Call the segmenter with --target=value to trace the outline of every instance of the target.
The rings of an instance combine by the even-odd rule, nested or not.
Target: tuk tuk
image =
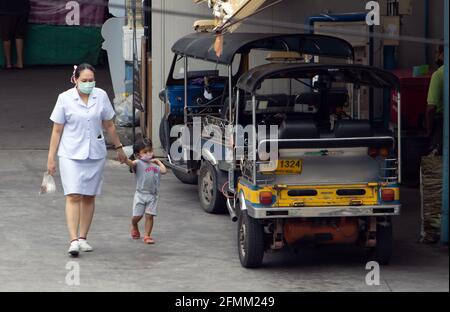
[[[278,250],[286,246],[297,248],[306,244],[359,244],[369,250],[371,258],[382,264],[388,264],[392,251],[392,217],[398,215],[401,207],[399,185],[401,181],[400,162],[400,127],[396,131],[370,114],[366,120],[361,118],[359,96],[350,103],[347,92],[365,86],[373,88],[399,90],[399,81],[392,73],[374,67],[350,64],[293,64],[281,63],[258,66],[242,75],[236,85],[235,133],[233,152],[232,166],[240,168],[229,172],[241,172],[236,179],[236,188],[228,202],[229,210],[238,220],[237,242],[241,264],[245,267],[259,267],[262,263],[265,252]],[[277,136],[267,136],[269,125],[275,125],[278,130]],[[251,136],[241,129],[250,125]],[[397,119],[400,125],[400,105]]]
[[[160,98],[165,105],[165,113],[160,125],[160,140],[168,160],[168,165],[179,180],[184,183],[197,184],[201,206],[209,213],[222,213],[227,212],[226,198],[230,196],[227,187],[229,180],[230,162],[225,160],[225,139],[216,139],[216,145],[222,145],[215,152],[203,147],[212,138],[204,130],[209,127],[216,126],[223,130],[234,121],[235,102],[234,89],[239,78],[251,68],[272,61],[266,58],[267,53],[275,53],[271,59],[281,58],[287,61],[299,60],[313,62],[319,57],[325,57],[340,63],[353,63],[354,53],[351,44],[344,40],[330,36],[309,34],[228,33],[223,35],[223,51],[219,57],[214,48],[216,36],[210,33],[193,33],[178,40],[172,47],[174,57],[164,90],[160,91]],[[180,144],[174,144],[180,140],[178,133],[187,133]]]
[[[392,217],[400,213],[400,108],[399,104],[397,129],[375,114],[374,106],[383,107],[382,103],[370,102],[368,112],[361,109],[362,95],[367,89],[398,90],[399,80],[390,73],[374,67],[355,65],[353,48],[347,41],[329,36],[310,34],[280,34],[230,33],[223,35],[223,52],[218,56],[214,48],[215,35],[207,33],[195,33],[182,38],[173,46],[174,57],[166,86],[159,96],[166,106],[166,113],[161,122],[160,137],[170,167],[177,178],[184,183],[197,184],[200,205],[207,213],[222,213],[227,211],[234,222],[238,221],[237,242],[241,264],[245,267],[259,267],[263,262],[264,253],[289,246],[296,248],[305,244],[358,244],[364,246],[380,264],[388,264],[392,251]]]

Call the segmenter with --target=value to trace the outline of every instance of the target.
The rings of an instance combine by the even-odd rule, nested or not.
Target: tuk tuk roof
[[[312,64],[305,63],[299,64],[293,64],[273,63],[256,67],[243,74],[238,81],[237,87],[247,92],[253,93],[257,90],[262,82],[267,79],[287,78],[310,79],[317,75],[330,77],[337,82],[344,82],[371,86],[379,88],[385,88],[399,89],[400,83],[398,78],[390,72],[375,67],[363,65],[347,64],[338,65]]]
[[[213,33],[192,33],[178,40],[172,47],[173,52],[180,55],[204,60],[227,65],[232,63],[235,55],[238,53],[246,53],[253,49],[257,49],[277,51],[295,51],[304,54],[342,58],[354,58],[354,50],[350,43],[342,39],[330,36],[313,34],[295,34],[251,33],[227,33],[223,35],[223,51],[221,56],[217,57],[214,48],[217,35]]]

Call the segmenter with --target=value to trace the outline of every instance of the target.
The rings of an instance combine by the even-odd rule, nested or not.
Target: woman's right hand
[[[48,159],[47,167],[48,173],[49,174],[52,176],[54,176],[56,173],[56,161],[53,159]]]

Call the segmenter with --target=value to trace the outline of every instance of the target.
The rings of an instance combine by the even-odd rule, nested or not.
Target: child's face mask
[[[147,153],[143,155],[139,158],[143,161],[148,162],[153,158],[153,153]]]

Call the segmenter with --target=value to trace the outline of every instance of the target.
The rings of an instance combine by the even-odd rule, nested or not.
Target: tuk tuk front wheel
[[[196,172],[192,172],[188,173],[183,172],[174,168],[172,168],[172,171],[176,178],[183,183],[188,184],[194,185],[198,183],[198,177]]]
[[[264,229],[263,225],[253,218],[249,216],[245,210],[240,213],[238,224],[237,239],[239,255],[240,261],[242,266],[246,268],[256,268],[261,266],[263,261],[264,253],[265,249],[264,244]]]
[[[204,161],[201,166],[199,173],[198,180],[198,192],[201,205],[204,210],[209,213],[214,214],[221,214],[227,212],[225,196],[224,198],[223,194],[219,190],[217,174],[216,170],[212,164],[208,161]]]

